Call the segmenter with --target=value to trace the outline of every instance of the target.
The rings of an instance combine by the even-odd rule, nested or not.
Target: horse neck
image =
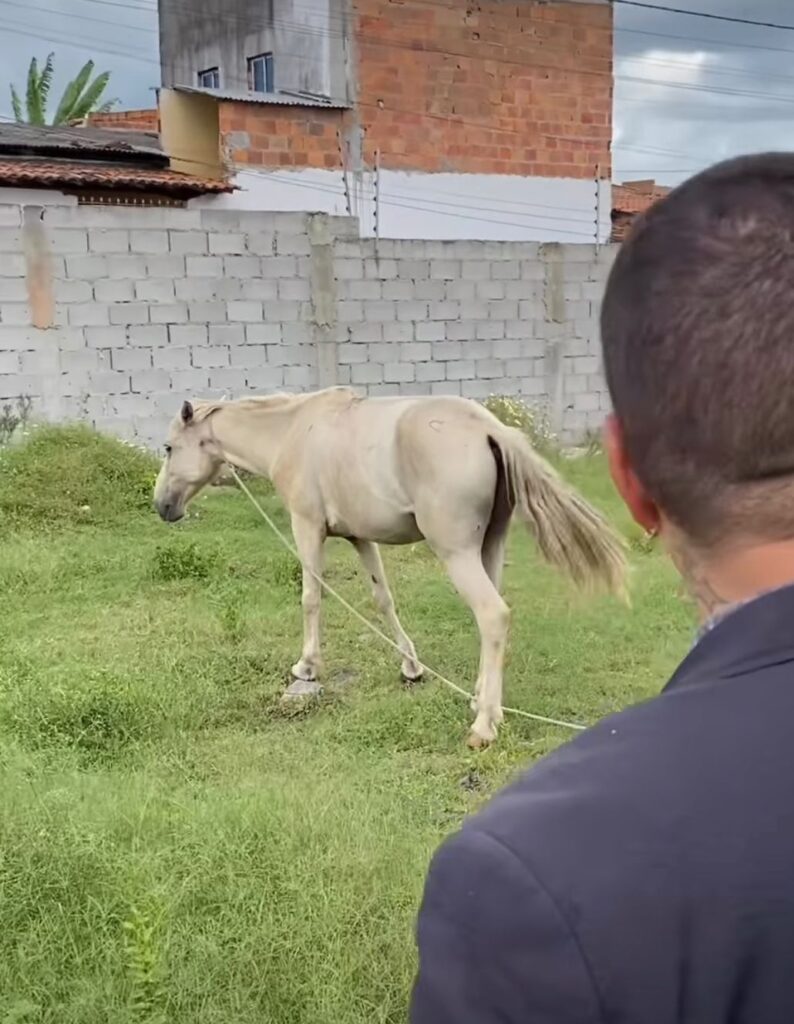
[[[244,399],[237,402],[224,403],[213,415],[212,424],[214,435],[228,460],[238,467],[262,476],[271,477],[273,468],[278,459],[290,428],[302,403],[298,397],[280,396],[271,400],[265,399],[254,401]]]

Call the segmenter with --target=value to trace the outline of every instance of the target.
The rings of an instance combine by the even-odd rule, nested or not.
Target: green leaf
[[[19,123],[21,123],[25,121],[21,100],[13,84],[10,85],[12,108],[15,120]]]
[[[85,63],[76,76],[66,87],[53,119],[53,124],[61,124],[77,118],[76,109],[80,101],[81,94],[89,80],[94,68],[94,62],[90,60]]]
[[[107,86],[110,76],[110,72],[104,72],[96,77],[88,86],[76,102],[71,115],[71,119],[82,119],[97,108],[102,95]]]
[[[27,122],[34,125],[45,125],[45,118],[40,86],[40,78],[36,58],[32,58],[29,68],[28,75],[26,100],[27,110]]]

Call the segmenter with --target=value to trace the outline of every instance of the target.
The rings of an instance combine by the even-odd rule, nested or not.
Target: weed
[[[528,404],[521,399],[514,397],[494,395],[485,400],[484,406],[505,425],[521,430],[526,434],[536,449],[543,452],[556,452],[559,446],[558,440],[551,429],[548,419],[541,410]]]
[[[156,548],[152,557],[151,577],[158,582],[168,582],[180,580],[205,580],[211,576],[218,564],[219,559],[216,551],[202,549],[195,540],[180,540],[161,545]]]

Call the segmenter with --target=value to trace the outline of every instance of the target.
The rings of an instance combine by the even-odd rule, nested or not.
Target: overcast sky
[[[714,160],[748,151],[794,146],[794,33],[617,4],[616,9],[615,57],[614,180],[651,177],[672,184]],[[0,0],[0,67],[5,78],[23,88],[30,56],[43,60],[51,49],[56,53],[57,78],[53,91],[56,103],[64,84],[89,56],[95,59],[98,69],[113,71],[109,96],[117,97],[124,107],[152,106],[158,77],[156,0]],[[794,26],[794,0],[648,0],[679,8]],[[0,116],[11,114],[7,82],[0,84]]]

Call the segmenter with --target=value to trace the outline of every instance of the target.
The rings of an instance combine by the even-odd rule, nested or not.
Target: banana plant
[[[67,84],[52,120],[51,125],[60,125],[82,120],[92,113],[110,111],[118,100],[102,101],[102,97],[109,82],[110,72],[103,72],[92,79],[95,65],[90,59],[82,67],[75,78]],[[50,52],[41,71],[35,57],[31,60],[28,73],[24,107],[20,95],[12,83],[11,87],[12,108],[16,122],[37,125],[47,125],[47,104],[54,72],[54,54]]]

